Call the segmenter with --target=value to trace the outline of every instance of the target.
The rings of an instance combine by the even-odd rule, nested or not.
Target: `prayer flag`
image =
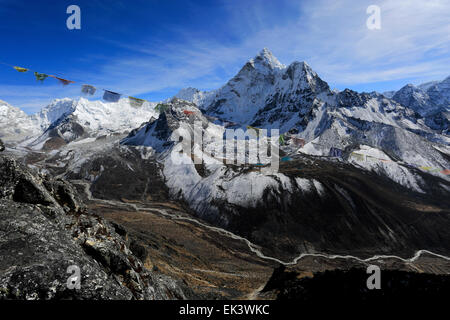
[[[22,72],[27,72],[29,69],[24,68],[16,66],[12,67],[19,72],[20,72],[24,73]]]
[[[450,173],[450,169],[444,169],[446,170],[442,170],[440,173],[447,175],[449,175]]]
[[[120,94],[111,91],[105,90],[104,91],[103,99],[108,102],[118,102],[120,99]]]
[[[76,83],[73,81],[64,79],[51,75],[49,75],[49,76],[54,78],[58,80],[61,84],[65,86],[70,84],[72,83]]]
[[[42,73],[34,72],[34,74],[36,78],[37,81],[39,81],[43,82],[48,76],[48,75]]]
[[[143,103],[144,105],[145,100],[129,96],[128,99],[129,97],[129,102],[132,107],[137,108],[142,107]]]
[[[95,94],[96,90],[96,88],[94,86],[90,85],[82,85],[81,92],[86,95],[90,95],[91,96]]]

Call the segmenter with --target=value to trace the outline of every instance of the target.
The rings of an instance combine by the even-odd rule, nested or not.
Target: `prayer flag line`
[[[42,82],[49,77],[51,77],[59,81],[59,83],[65,86],[76,83],[75,81],[70,80],[48,74],[37,72],[30,69],[18,66],[14,66],[0,61],[0,63],[13,68],[17,71],[21,73],[25,73],[29,71],[34,73],[36,80]],[[145,102],[149,102],[148,100],[137,98],[132,96],[128,96],[105,89],[100,89],[104,91],[103,99],[108,102],[118,102],[121,96],[125,96],[129,98],[129,102],[132,107],[137,108],[141,107]],[[83,84],[81,87],[81,93],[85,95],[93,96],[99,88],[96,88],[95,86],[87,84]]]

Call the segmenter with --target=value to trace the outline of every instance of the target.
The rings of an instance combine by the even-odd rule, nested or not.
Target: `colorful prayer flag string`
[[[64,86],[75,83],[75,81],[70,80],[51,75],[43,74],[45,73],[33,72],[37,80],[43,82],[47,77],[51,77],[57,80]],[[122,95],[118,93],[103,89],[104,91],[103,100],[110,102],[118,102]],[[97,88],[91,85],[84,84],[81,89],[81,93],[87,95],[91,96],[95,94]],[[147,100],[129,96],[130,106],[137,108],[141,107]],[[0,63],[8,66],[13,68],[17,71],[22,73],[27,72],[32,70],[26,68],[17,66],[13,66],[4,62],[0,62]],[[167,110],[168,106],[161,104],[156,107],[155,110],[161,112]]]

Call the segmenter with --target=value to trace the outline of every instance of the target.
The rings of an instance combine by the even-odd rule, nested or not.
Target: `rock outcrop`
[[[75,189],[67,182],[31,172],[12,159],[2,156],[0,163],[0,299],[177,299],[192,298],[190,292],[183,283],[145,269],[143,263],[130,249],[130,242],[124,229],[90,213],[82,204]],[[67,285],[70,276],[73,281],[73,275],[68,272],[68,266],[77,266],[80,271],[81,281],[79,289],[69,289]]]
[[[450,276],[446,274],[434,274],[397,270],[383,270],[380,279],[380,290],[371,290],[367,288],[366,282],[369,275],[364,267],[354,267],[347,269],[337,269],[314,273],[289,271],[282,267],[278,267],[259,296],[267,298],[269,296],[278,300],[293,300],[305,302],[334,301],[347,301],[353,303],[367,301],[393,302],[406,301],[410,302],[420,299],[421,303],[425,299],[439,299],[446,296],[450,293]]]

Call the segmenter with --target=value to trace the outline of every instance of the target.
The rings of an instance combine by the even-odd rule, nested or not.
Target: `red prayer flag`
[[[72,83],[76,83],[73,81],[64,79],[51,75],[49,76],[52,77],[58,80],[61,84],[65,86],[70,84]]]

